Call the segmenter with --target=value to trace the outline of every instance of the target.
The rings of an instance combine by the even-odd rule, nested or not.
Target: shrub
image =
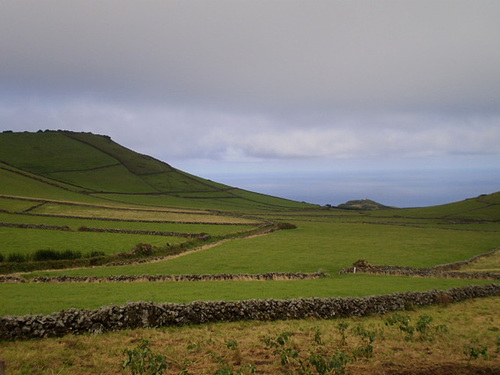
[[[406,315],[399,313],[395,313],[389,318],[388,319],[385,324],[389,326],[390,325],[391,326],[396,325],[399,329],[401,331],[405,333],[406,333],[406,341],[410,341],[413,339],[413,335],[415,331],[415,327],[412,326],[410,322],[410,317]]]
[[[314,367],[317,373],[322,375],[331,374],[337,374],[341,375],[346,373],[345,367],[351,360],[350,356],[346,354],[341,352],[337,352],[332,356],[326,356],[316,353],[312,353],[309,359],[310,364]]]
[[[277,228],[281,230],[283,230],[296,229],[297,227],[296,225],[289,223],[279,222],[281,223],[277,223]]]
[[[4,260],[4,255],[2,254],[0,254],[0,262],[3,262]]]
[[[135,245],[133,249],[131,250],[131,254],[137,256],[148,256],[153,254],[153,246],[149,244],[142,243],[138,243],[140,244]]]
[[[60,251],[49,249],[41,249],[36,251],[33,255],[33,260],[36,261],[59,260],[68,259],[66,260],[78,259],[82,257],[81,253],[70,250]]]
[[[91,251],[91,252],[87,254],[87,257],[91,258],[105,256],[105,253],[102,251]]]
[[[468,358],[468,360],[469,364],[471,360],[475,360],[479,358],[480,356],[487,357],[488,355],[488,350],[486,346],[473,343],[475,344],[466,344],[464,347],[464,353]]]
[[[349,323],[343,322],[339,323],[338,322],[337,328],[341,336],[341,345],[343,346],[347,346],[346,331],[349,326]]]
[[[132,350],[124,350],[124,354],[126,354],[127,358],[124,362],[122,367],[125,369],[129,367],[132,375],[161,375],[165,369],[170,365],[164,356],[153,353],[150,348],[148,340],[142,340],[138,347]]]
[[[370,331],[366,329],[362,326],[355,326],[351,331],[357,336],[361,337],[361,343],[358,347],[353,350],[353,354],[355,358],[371,358],[373,355],[373,351],[374,349],[372,344],[375,341],[376,333],[375,331]]]
[[[12,253],[7,256],[7,261],[10,262],[20,263],[28,261],[25,255],[18,253]]]

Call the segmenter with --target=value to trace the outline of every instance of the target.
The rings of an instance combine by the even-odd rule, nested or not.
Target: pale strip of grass
[[[163,212],[142,210],[123,210],[101,207],[76,206],[68,205],[63,205],[52,203],[48,203],[31,211],[38,214],[61,215],[107,219],[138,220],[161,221],[197,222],[218,223],[229,223],[252,224],[257,221],[231,216],[223,215],[207,214],[203,215],[198,213]]]
[[[0,222],[28,224],[67,226],[75,231],[79,228],[83,226],[91,228],[118,229],[159,231],[187,233],[207,233],[211,235],[223,235],[248,230],[253,227],[246,225],[228,225],[206,224],[189,224],[167,223],[141,222],[112,221],[84,219],[67,218],[29,215],[13,214],[4,213],[0,212]]]
[[[500,353],[496,352],[500,323],[498,312],[498,298],[492,297],[453,304],[447,307],[435,306],[404,312],[413,324],[424,314],[432,317],[431,328],[431,339],[421,340],[417,336],[413,341],[407,341],[404,334],[395,326],[385,326],[386,322],[392,314],[359,318],[324,320],[311,319],[269,322],[253,322],[215,323],[196,326],[129,330],[114,332],[102,335],[87,335],[16,342],[4,342],[0,347],[0,356],[7,362],[9,374],[41,374],[82,375],[105,374],[115,375],[129,373],[120,369],[125,358],[124,349],[134,349],[144,340],[148,340],[153,353],[165,356],[172,366],[164,374],[178,374],[184,370],[191,374],[214,374],[225,363],[236,371],[241,369],[246,373],[250,373],[248,365],[253,365],[258,373],[271,374],[283,374],[286,370],[280,363],[280,357],[267,348],[262,339],[275,338],[284,332],[290,332],[289,346],[298,350],[302,359],[307,359],[311,350],[323,351],[330,356],[338,352],[350,353],[361,342],[352,331],[357,326],[376,332],[373,358],[364,358],[346,367],[352,375],[370,374],[381,375],[391,370],[395,373],[416,374],[429,373],[445,373],[431,366],[448,366],[448,373],[494,373],[500,366]],[[488,350],[488,357],[470,361],[464,353],[464,346],[473,344],[484,345]],[[341,345],[341,337],[338,327],[339,323],[348,324],[346,345]],[[445,325],[448,332],[436,333],[436,326]],[[317,332],[323,343],[321,347],[316,342]],[[477,371],[485,368],[490,370],[481,372]]]
[[[493,272],[500,273],[500,252],[496,252],[494,255],[482,258],[461,268],[460,271],[468,272],[473,271],[489,272]]]
[[[123,283],[58,283],[0,284],[0,315],[38,313],[46,314],[68,308],[93,309],[112,304],[121,305],[129,301],[186,302],[201,300],[237,300],[273,298],[282,299],[306,297],[358,297],[399,292],[436,289],[445,289],[473,284],[485,284],[491,281],[481,281],[452,279],[396,277],[354,274],[312,280],[276,281],[214,281],[192,282],[145,282]]]

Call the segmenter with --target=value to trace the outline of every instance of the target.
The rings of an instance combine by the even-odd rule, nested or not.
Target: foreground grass
[[[0,355],[7,363],[9,374],[73,374],[77,375],[98,374],[131,374],[120,367],[125,359],[124,349],[133,350],[144,340],[148,340],[153,353],[164,356],[170,364],[166,374],[210,374],[221,373],[230,374],[240,370],[242,374],[258,373],[273,374],[296,373],[298,360],[307,361],[313,351],[326,358],[340,352],[352,357],[358,351],[358,358],[347,364],[345,369],[354,375],[368,374],[496,374],[500,366],[499,341],[500,335],[500,319],[498,315],[498,297],[462,302],[445,307],[435,306],[404,312],[411,324],[415,324],[423,314],[432,318],[428,332],[425,336],[417,333],[411,338],[397,327],[386,324],[393,315],[323,321],[310,319],[297,321],[218,323],[197,326],[128,330],[98,336],[87,335],[19,342],[3,342],[0,348]],[[289,332],[289,339],[284,347],[298,352],[297,358],[290,357],[288,364],[282,364],[282,355],[267,347],[264,341],[276,338],[284,332]],[[357,349],[367,347],[361,336],[357,335],[357,327],[373,333],[372,355],[364,355]],[[486,348],[486,356],[480,355],[472,359],[466,348]],[[345,327],[345,344],[342,343],[340,324]]]
[[[131,301],[177,302],[181,303],[196,301],[264,299],[269,298],[284,299],[306,297],[360,297],[410,291],[421,291],[433,289],[446,289],[474,284],[486,284],[492,282],[485,280],[474,280],[398,277],[373,275],[351,274],[313,280],[275,281],[223,281],[177,282],[91,283],[0,284],[0,315],[22,315],[32,313],[46,314],[70,308],[93,309],[112,304],[121,305]]]

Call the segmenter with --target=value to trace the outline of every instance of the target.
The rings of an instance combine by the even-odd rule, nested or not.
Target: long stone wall
[[[470,264],[482,258],[491,256],[500,251],[500,248],[495,250],[475,256],[467,260],[425,268],[415,268],[402,266],[380,265],[375,265],[371,264],[365,260],[358,260],[351,267],[342,269],[338,272],[341,274],[354,273],[358,272],[363,273],[390,275],[424,277],[441,277],[467,279],[479,279],[500,280],[500,273],[478,271],[474,272],[465,272],[451,271],[460,269],[460,267]]]
[[[168,282],[191,281],[218,281],[241,280],[296,280],[315,279],[323,277],[330,277],[330,275],[322,271],[312,273],[273,272],[258,274],[231,274],[227,273],[219,274],[192,274],[170,275],[161,274],[157,275],[123,275],[103,277],[83,276],[68,276],[64,275],[49,277],[44,276],[31,279],[27,279],[10,275],[0,275],[0,283],[44,283],[93,282],[97,283],[102,282]]]
[[[470,286],[443,291],[411,292],[361,298],[304,298],[284,300],[269,299],[263,300],[194,302],[185,304],[142,302],[129,303],[123,306],[108,306],[95,310],[86,310],[70,309],[48,315],[0,316],[0,340],[14,340],[62,336],[67,334],[102,333],[115,330],[139,328],[152,328],[166,326],[179,326],[215,322],[253,320],[267,321],[310,318],[326,319],[387,313],[406,309],[410,306],[416,307],[435,304],[456,302],[479,297],[500,296],[500,284],[491,284],[479,286]]]

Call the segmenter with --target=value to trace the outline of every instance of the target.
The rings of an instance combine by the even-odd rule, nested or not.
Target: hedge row
[[[132,302],[122,306],[109,306],[94,310],[86,310],[70,309],[48,315],[0,316],[0,340],[13,340],[50,337],[58,337],[69,334],[102,333],[115,330],[139,328],[152,328],[166,326],[178,326],[216,322],[252,320],[268,321],[309,318],[326,319],[387,313],[406,309],[410,307],[424,306],[433,304],[457,302],[478,297],[500,296],[500,284],[470,286],[443,291],[411,292],[361,298],[304,298],[284,300],[267,299],[263,300],[193,302],[185,304],[145,302]]]
[[[114,229],[108,228],[91,228],[83,226],[78,228],[78,231],[85,232],[113,233],[130,234],[150,235],[167,236],[172,236],[190,238],[198,238],[204,240],[208,239],[210,236],[206,233],[191,233],[163,231],[141,230]]]

